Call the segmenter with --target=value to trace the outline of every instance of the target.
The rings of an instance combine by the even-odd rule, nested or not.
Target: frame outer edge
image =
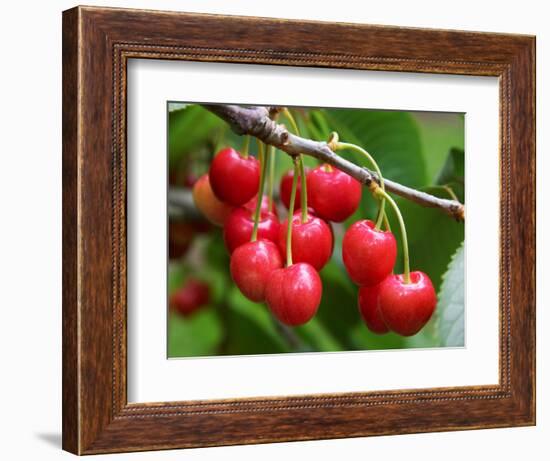
[[[80,409],[79,398],[80,394],[79,361],[78,297],[79,275],[78,238],[79,150],[78,146],[79,132],[79,74],[80,13],[78,7],[63,12],[62,17],[62,206],[63,213],[62,222],[62,331],[62,449],[75,454],[80,454]]]
[[[218,414],[169,415],[141,414],[129,417],[120,413],[121,396],[112,394],[124,380],[118,376],[125,371],[115,342],[107,340],[119,333],[108,314],[111,302],[116,303],[118,292],[108,301],[107,290],[109,276],[115,277],[112,289],[117,290],[117,266],[108,266],[106,242],[117,228],[118,214],[109,217],[94,204],[94,196],[100,204],[113,200],[120,191],[115,170],[118,164],[115,156],[112,170],[105,163],[109,149],[103,136],[115,123],[107,118],[112,112],[107,105],[117,93],[109,84],[110,71],[106,71],[103,81],[100,70],[113,69],[111,50],[122,39],[135,37],[140,46],[153,48],[156,39],[166,59],[165,49],[183,40],[180,28],[172,29],[171,35],[149,38],[153,41],[142,44],[143,34],[152,31],[137,10],[129,10],[77,7],[63,13],[63,449],[76,454],[83,454],[298,440],[318,440],[328,438],[433,431],[435,427],[416,424],[412,427],[390,427],[380,431],[366,431],[363,418],[371,413],[365,409],[351,422],[348,417],[337,418],[344,410],[322,405],[298,408],[297,416],[286,413],[287,420],[276,416],[268,409],[248,413],[213,411]],[[513,363],[515,378],[512,383],[532,391],[526,397],[503,400],[498,419],[488,423],[483,417],[485,410],[494,407],[488,397],[479,397],[478,402],[460,402],[469,410],[453,423],[444,426],[444,431],[532,424],[535,413],[525,415],[525,405],[534,406],[534,376],[525,377],[525,365],[534,373],[534,318],[512,323],[516,327],[521,324],[520,334],[530,336],[528,350],[521,348],[521,357]],[[522,45],[524,53],[528,47],[524,37],[485,35],[490,45],[500,51],[504,43],[494,43],[498,38],[509,44],[505,54],[499,57],[501,63],[514,61]],[[291,433],[287,429],[301,419],[306,423],[313,412],[343,425],[341,431],[310,426],[311,432]],[[148,12],[164,20],[173,16],[197,27],[213,20],[211,16]],[[444,69],[459,68],[469,63],[459,60],[428,67],[424,56],[419,57],[425,71],[447,73]],[[429,408],[443,412],[457,405],[460,398],[450,397],[447,404],[425,401]],[[285,61],[264,44],[258,48],[265,56],[258,61]],[[203,46],[200,40],[191,40],[196,60],[217,60],[215,51],[198,59],[197,51]],[[301,22],[264,19],[272,27],[303,24],[306,29],[315,25]],[[229,31],[238,35],[242,24],[253,19],[231,17]],[[534,208],[534,190],[528,185],[526,191],[530,196],[522,202],[528,209]],[[456,45],[454,31],[435,33],[447,37],[447,47]],[[534,126],[530,126],[527,142],[531,142],[530,156],[534,156]],[[395,70],[410,70],[409,65],[400,58]],[[273,429],[270,422],[276,421],[280,429],[279,434],[264,435]],[[263,433],[258,427],[261,414],[268,418]],[[476,75],[487,72],[481,67],[474,72],[469,66],[464,73]],[[319,65],[322,57],[312,52],[312,65]],[[470,37],[466,44],[481,53],[478,45]],[[534,81],[527,89],[527,100],[534,95]],[[374,28],[376,35],[383,35],[392,29]],[[103,133],[97,140],[89,137],[101,127]],[[534,174],[534,159],[527,155],[530,171]],[[412,411],[407,402],[397,404],[406,411]],[[530,69],[534,67],[534,52],[531,48]],[[115,237],[114,259],[120,251]],[[174,442],[173,437],[181,434],[187,437]],[[239,56],[231,56],[231,62],[244,60]],[[391,61],[375,64],[386,68]],[[190,428],[199,430],[194,436],[188,432]],[[98,224],[93,217],[106,218]],[[112,353],[112,359],[107,366],[107,356]],[[100,245],[101,254],[92,249]],[[89,278],[91,268],[96,281]],[[491,58],[491,66],[500,64]],[[357,44],[360,56],[363,48]],[[107,184],[114,195],[106,191]],[[327,62],[336,63],[331,56]],[[241,50],[247,54],[255,50]],[[484,49],[481,59],[488,53]],[[285,425],[279,421],[292,421]],[[421,33],[410,29],[411,34]],[[167,439],[160,443],[158,437]]]

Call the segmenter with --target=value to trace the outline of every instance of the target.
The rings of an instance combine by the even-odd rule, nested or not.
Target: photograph
[[[379,108],[285,107],[275,105],[219,104],[179,101],[167,102],[168,210],[167,354],[171,358],[458,347],[465,347],[465,242],[464,215],[465,191],[465,118],[463,113],[386,110]]]

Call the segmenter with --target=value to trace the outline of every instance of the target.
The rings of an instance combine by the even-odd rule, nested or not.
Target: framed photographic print
[[[535,38],[527,36],[87,7],[79,7],[63,12],[63,447],[71,453],[85,454],[530,425],[535,424]]]

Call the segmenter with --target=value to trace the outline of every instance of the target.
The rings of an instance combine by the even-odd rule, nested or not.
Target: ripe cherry
[[[359,289],[358,301],[358,305],[361,317],[371,332],[378,334],[388,333],[389,329],[384,322],[380,312],[379,303],[379,298],[380,284],[368,287],[364,286]]]
[[[359,285],[371,286],[382,282],[392,271],[396,260],[397,252],[397,247],[394,235],[389,231],[376,230],[373,222],[369,220],[362,220],[355,223],[349,227],[344,236],[342,246],[342,251],[343,261],[350,278]]]
[[[309,321],[315,314],[321,301],[322,289],[322,284],[318,273],[310,264],[304,263],[297,263],[284,268],[278,269],[272,272],[266,286],[265,296],[267,304],[271,311],[278,320],[287,325],[292,326],[300,325]]]
[[[380,284],[379,303],[380,312],[385,323],[389,329],[403,336],[411,336],[417,333],[430,319],[436,307],[437,297],[430,278],[424,272],[416,271],[410,273],[410,283],[405,283],[404,275],[390,275]]]
[[[210,300],[210,292],[209,285],[202,281],[190,278],[183,285],[170,296],[169,305],[171,309],[180,314],[187,317],[194,313],[201,307],[208,304]]]
[[[254,214],[244,207],[240,207],[234,209],[226,220],[224,227],[223,235],[226,247],[230,253],[243,244],[250,241],[254,226]],[[258,239],[266,239],[277,243],[279,232],[279,223],[277,218],[273,213],[267,212],[261,212],[258,228]]]
[[[294,175],[294,171],[291,169],[282,176],[280,184],[280,198],[283,203],[288,210],[289,207],[292,188],[292,184]],[[301,201],[301,178],[299,175],[296,191],[296,196],[295,203],[300,205]],[[307,172],[306,175],[307,178]]]
[[[271,201],[271,210],[269,204],[269,200],[268,196],[264,195],[262,199],[261,208],[262,213],[272,212],[278,219],[278,213],[275,201]],[[257,201],[257,195],[244,205],[244,208],[248,209],[253,215],[256,209]]]
[[[337,222],[342,222],[354,213],[357,209],[361,200],[362,192],[361,184],[355,179],[340,170],[329,165],[325,164],[318,167],[309,172],[307,176],[308,200],[318,216],[326,220]]]
[[[266,285],[274,270],[282,268],[283,262],[277,245],[269,240],[257,240],[253,242],[247,242],[235,249],[231,257],[230,266],[230,270],[233,280],[245,297],[255,302],[264,302]]]
[[[330,227],[326,222],[310,213],[308,213],[306,222],[302,223],[301,210],[294,213],[292,220],[292,258],[295,263],[303,262],[310,264],[319,272],[329,260],[331,256],[333,248],[333,235]],[[286,220],[280,225],[279,234],[279,247],[284,258],[286,258],[286,246],[287,228],[288,220]]]
[[[243,157],[237,151],[231,148],[225,148],[218,153],[214,158],[210,166],[209,175],[212,188],[216,196],[222,201],[234,206],[240,206],[245,204],[255,196],[258,190],[260,173],[260,168],[259,163],[253,156]]]
[[[210,183],[208,174],[205,174],[197,180],[193,187],[193,197],[195,205],[210,222],[219,226],[223,226],[233,207],[222,202],[214,195]]]

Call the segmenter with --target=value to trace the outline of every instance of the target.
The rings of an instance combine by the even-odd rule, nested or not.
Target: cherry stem
[[[403,251],[404,267],[404,283],[407,284],[411,283],[410,274],[410,267],[409,256],[408,243],[406,229],[404,221],[402,215],[398,206],[392,197],[380,187],[375,190],[375,194],[386,199],[390,203],[394,210],[398,219],[400,227],[402,238]]]
[[[261,208],[263,199],[263,194],[267,169],[267,162],[264,153],[264,145],[262,142],[258,142],[258,154],[261,168],[259,189],[257,196],[257,201],[255,210],[254,215],[254,225],[251,237],[251,242],[257,241],[257,236],[261,212]]]
[[[287,223],[286,248],[287,259],[286,264],[287,268],[293,264],[292,257],[292,228],[297,186],[298,181],[299,169],[299,161],[298,157],[294,157],[294,172],[291,193]]]
[[[391,232],[391,228],[390,223],[388,219],[387,215],[384,211],[384,215],[383,218],[385,227],[387,231]]]
[[[244,158],[246,158],[248,157],[250,141],[250,135],[246,135],[248,136],[245,136],[244,142],[242,150],[242,154]]]
[[[307,194],[307,184],[305,172],[305,168],[302,154],[299,157],[299,167],[301,183],[301,223],[303,224],[308,221],[308,215]]]
[[[274,177],[275,175],[275,162],[276,158],[275,151],[275,146],[270,145],[267,150],[266,159],[266,163],[269,162],[268,190],[268,210],[272,212],[273,204]]]
[[[350,143],[336,142],[334,145],[334,150],[348,149],[353,150],[361,154],[367,158],[373,167],[377,174],[380,182],[380,186],[384,192],[385,190],[384,181],[379,166],[370,153],[369,153],[364,149],[357,145]],[[385,198],[381,198],[379,208],[376,220],[375,229],[379,230],[382,224],[384,216],[385,211]]]
[[[301,182],[301,224],[306,223],[308,219],[307,202],[307,182],[305,172],[305,168],[303,159],[303,155],[299,155],[299,167]],[[296,135],[300,136],[299,129],[295,119],[289,109],[285,107],[283,111],[284,114],[289,121],[292,126],[292,128]]]

